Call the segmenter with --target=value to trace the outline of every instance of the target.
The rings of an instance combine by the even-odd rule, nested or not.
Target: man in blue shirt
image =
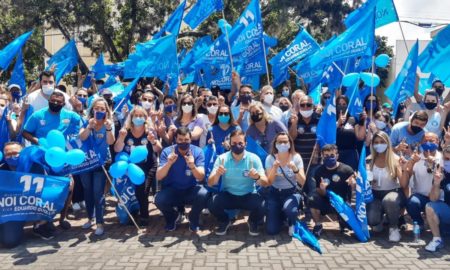
[[[428,120],[428,115],[425,111],[421,110],[414,113],[411,117],[410,122],[400,122],[394,125],[392,129],[390,137],[392,146],[397,154],[407,156],[405,157],[410,157],[415,149],[420,143],[424,134],[425,134],[424,129],[427,124]]]
[[[225,211],[229,209],[242,209],[250,211],[248,222],[249,230],[249,235],[254,236],[259,235],[258,228],[258,223],[264,216],[264,199],[257,193],[255,184],[262,186],[268,186],[269,184],[262,165],[261,161],[258,156],[252,153],[245,151],[246,143],[245,133],[240,130],[236,130],[231,133],[230,138],[231,151],[225,153],[221,155],[216,159],[213,170],[208,180],[208,185],[213,186],[217,184],[222,177],[221,191],[212,198],[209,207],[210,212],[217,218],[220,223],[215,233],[218,235],[225,235],[230,224],[229,217]]]
[[[173,232],[176,228],[176,224],[181,216],[181,212],[174,209],[178,208],[182,208],[187,204],[192,205],[189,215],[189,229],[193,232],[199,231],[199,219],[201,211],[206,207],[208,196],[208,191],[197,182],[203,181],[205,175],[204,164],[204,155],[202,149],[191,144],[191,134],[188,128],[184,127],[177,128],[175,136],[176,144],[163,149],[160,158],[160,165],[157,170],[156,177],[158,181],[162,181],[162,190],[156,194],[155,204],[165,217],[166,223],[165,229]]]
[[[38,139],[47,136],[48,132],[55,129],[60,131],[64,134],[66,138],[70,136],[78,136],[81,124],[81,118],[77,113],[63,109],[66,102],[63,94],[59,92],[54,92],[50,95],[49,102],[49,106],[33,113],[28,120],[25,125],[23,133],[23,137],[34,144],[38,144]]]

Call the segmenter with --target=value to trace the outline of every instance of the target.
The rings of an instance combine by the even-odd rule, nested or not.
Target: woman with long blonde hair
[[[368,222],[374,232],[380,232],[384,229],[383,220],[384,213],[386,215],[389,226],[389,241],[398,242],[401,237],[398,227],[398,223],[401,211],[405,204],[406,200],[405,196],[401,188],[402,171],[399,162],[399,157],[393,151],[389,136],[384,131],[378,131],[373,136],[370,147],[372,153],[368,171],[369,173],[368,181],[371,181],[374,200],[367,205],[367,214]]]

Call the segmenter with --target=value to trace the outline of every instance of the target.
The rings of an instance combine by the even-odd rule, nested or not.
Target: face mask
[[[144,125],[145,122],[145,118],[141,117],[134,117],[132,120],[132,121],[135,126],[140,126]]]
[[[426,142],[422,144],[421,145],[422,149],[425,151],[429,151],[433,152],[433,151],[437,150],[438,146],[437,144],[430,142]]]
[[[110,99],[106,99],[106,103],[107,101],[108,106],[112,106],[113,105],[113,101]]]
[[[376,152],[379,153],[383,153],[385,152],[387,148],[387,144],[374,144],[373,146]]]
[[[78,97],[78,100],[83,104],[81,105],[86,105],[86,103],[87,99],[83,97]]]
[[[141,103],[142,107],[146,110],[148,110],[152,107],[153,103],[151,102],[145,101]]]
[[[411,131],[412,129],[413,134],[417,134],[421,132],[423,129],[421,127],[417,126],[411,126]]]
[[[103,120],[106,116],[106,112],[104,112],[96,111],[95,114],[95,119],[98,120]]]
[[[445,160],[444,163],[444,168],[445,172],[450,173],[450,160]]]
[[[347,106],[345,105],[337,105],[336,107],[337,115],[339,115],[339,112],[345,112],[347,108]]]
[[[437,104],[438,103],[430,102],[425,102],[424,105],[427,110],[432,110],[436,108]]]
[[[289,110],[289,105],[279,105],[280,109],[284,112],[288,110]]]
[[[334,168],[336,166],[337,162],[337,161],[336,157],[326,157],[324,160],[324,165],[328,168]]]
[[[61,105],[49,102],[49,105],[48,106],[50,110],[51,111],[55,113],[59,113],[62,110],[63,106],[64,105]]]
[[[170,104],[172,105],[168,105],[164,107],[164,112],[167,113],[171,113],[176,110],[176,104]]]
[[[207,109],[210,115],[211,114],[216,114],[218,110],[218,106],[210,106],[212,107],[207,107]]]
[[[289,96],[289,89],[283,89],[282,94],[282,96],[287,97]]]
[[[182,111],[185,113],[191,113],[193,108],[193,105],[183,105],[182,107]]]
[[[5,162],[7,163],[9,167],[17,167],[19,159],[19,156],[14,156],[16,157],[5,158]]]
[[[16,91],[12,92],[13,101],[14,100],[18,101],[20,99],[21,95],[21,93]]]
[[[313,110],[303,111],[301,109],[300,114],[303,116],[301,117],[307,118],[311,117],[312,113],[313,115]]]
[[[284,143],[280,144],[278,142],[275,146],[279,153],[284,153],[288,152],[290,148],[290,144],[288,143]]]
[[[273,94],[268,94],[266,95],[265,95],[264,99],[264,103],[269,104],[269,105],[272,104],[272,103],[274,99],[274,98]]]
[[[238,144],[234,145],[235,144],[231,145],[231,149],[232,153],[236,154],[237,155],[238,155],[242,154],[245,149],[245,147],[243,144],[242,146]]]
[[[187,151],[185,150],[189,149],[190,143],[177,143],[178,149],[182,150],[183,151]]]
[[[374,102],[370,101],[366,101],[365,104],[365,108],[367,108],[369,110],[375,110],[377,107],[377,102],[373,101]]]
[[[443,96],[442,95],[444,91],[444,89],[440,87],[436,87],[435,90],[439,96]]]
[[[54,86],[52,85],[42,85],[42,90],[44,94],[48,96],[52,94],[54,91]]]
[[[382,121],[378,120],[376,120],[374,121],[377,128],[377,129],[382,130],[386,127],[386,123]]]
[[[261,114],[251,114],[251,117],[252,121],[256,123],[257,122],[261,121],[263,117],[263,114],[259,113]]]
[[[225,124],[229,123],[230,117],[229,115],[219,115],[218,118],[219,122],[223,124]]]
[[[250,103],[252,99],[250,94],[246,94],[244,95],[240,95],[239,99],[241,103],[242,102],[244,104],[248,104]]]

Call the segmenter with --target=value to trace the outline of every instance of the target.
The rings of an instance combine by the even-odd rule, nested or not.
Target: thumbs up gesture
[[[224,166],[224,158],[221,158],[220,162],[221,164],[217,169],[217,174],[219,174],[221,176],[225,174],[226,172],[226,170]]]
[[[252,178],[254,180],[259,180],[260,176],[256,170],[256,168],[255,170],[253,166],[253,162],[251,159],[250,164],[250,169],[248,174],[250,178]]]

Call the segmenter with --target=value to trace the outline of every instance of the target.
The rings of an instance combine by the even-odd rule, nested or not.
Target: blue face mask
[[[337,162],[337,161],[336,157],[329,157],[331,156],[324,158],[324,165],[328,168],[334,168],[336,166]]]
[[[83,97],[78,97],[78,100],[84,105],[82,106],[86,105],[86,103],[87,99]]]
[[[438,145],[432,142],[426,142],[422,144],[421,145],[421,146],[424,152],[425,151],[429,151],[433,152],[433,151],[437,150],[438,146]]]
[[[18,101],[20,99],[21,95],[21,93],[16,91],[12,92],[12,94],[13,100]]]
[[[230,117],[229,115],[219,115],[218,117],[219,123],[224,124],[225,124],[229,123]]]
[[[95,112],[95,119],[98,120],[103,120],[106,116],[106,112],[102,112],[99,111]]]
[[[7,163],[9,167],[15,167],[13,168],[17,167],[19,159],[19,156],[14,156],[16,157],[5,158],[5,162]]]
[[[446,173],[450,173],[450,160],[445,160],[444,163],[444,169]]]
[[[167,113],[171,113],[176,110],[176,104],[170,104],[172,105],[168,105],[164,107],[164,112]]]
[[[141,117],[134,117],[132,120],[132,121],[135,126],[140,126],[144,125],[145,122],[145,118]]]

